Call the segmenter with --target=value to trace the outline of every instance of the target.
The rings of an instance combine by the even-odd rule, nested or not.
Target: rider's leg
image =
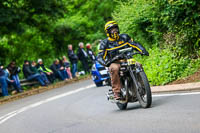
[[[119,99],[120,97],[119,93],[120,95],[120,92],[121,86],[119,74],[120,64],[114,63],[112,63],[109,68],[110,73],[111,77],[112,89],[114,93],[115,99]]]

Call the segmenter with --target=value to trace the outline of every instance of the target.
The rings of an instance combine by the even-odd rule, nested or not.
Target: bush
[[[199,50],[200,24],[199,19],[200,21],[199,9],[200,11],[200,1],[194,0],[153,0],[155,1],[149,0],[128,0],[125,2],[120,2],[118,7],[113,14],[114,19],[119,23],[120,29],[123,32],[130,34],[132,37],[146,46],[151,47],[154,43],[162,48],[166,46],[172,50],[176,53],[179,53],[178,57],[183,56],[187,56],[188,54],[193,55],[197,55]],[[174,47],[178,47],[175,50]]]
[[[159,48],[155,47],[149,50],[150,56],[148,57],[137,57],[138,61],[142,64],[147,75],[151,85],[163,85],[181,77],[184,77],[189,75],[196,71],[199,67],[199,60],[192,60],[188,57],[174,58],[176,57],[175,54],[168,49],[166,49],[160,50]]]

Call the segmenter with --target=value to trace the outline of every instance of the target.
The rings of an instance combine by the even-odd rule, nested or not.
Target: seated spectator
[[[0,83],[2,91],[2,95],[4,96],[8,96],[9,94],[8,93],[8,89],[7,91],[8,85],[6,79],[5,73],[3,69],[3,65],[1,63],[0,65]]]
[[[34,61],[32,61],[31,66],[31,70],[32,72],[40,74],[43,80],[46,84],[50,84],[50,83],[45,73],[37,69],[36,64],[36,62]]]
[[[48,79],[51,83],[53,83],[55,79],[53,72],[48,68],[44,66],[42,59],[38,59],[38,64],[36,65],[37,69],[45,73]]]
[[[0,65],[0,82],[2,90],[2,95],[4,96],[8,96],[9,95],[8,90],[8,85],[9,83],[15,86],[16,86],[15,81],[14,80],[10,80],[9,77],[9,73],[8,69],[4,70],[3,67],[3,65]]]
[[[71,80],[72,78],[72,72],[71,74],[70,64],[66,57],[67,56],[63,56],[62,63],[61,64],[65,69],[66,70],[68,75]]]
[[[9,70],[10,78],[15,81],[14,88],[15,88],[17,92],[22,92],[22,87],[21,87],[19,78],[18,74],[21,70],[19,66],[18,68],[16,65],[16,62],[14,61],[12,61],[7,67],[8,72]]]
[[[68,79],[68,75],[63,66],[61,66],[58,59],[56,59],[53,63],[50,68],[53,72],[54,73],[56,78],[63,80],[68,80],[67,77]]]
[[[34,73],[36,72],[31,71],[31,67],[29,62],[30,61],[26,60],[25,59],[23,67],[23,71],[24,75],[27,80],[38,80],[39,82],[42,86],[46,86],[46,84],[42,77],[39,73]]]

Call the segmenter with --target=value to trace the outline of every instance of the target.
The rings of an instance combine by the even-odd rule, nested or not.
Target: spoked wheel
[[[148,80],[144,71],[140,72],[137,74],[138,87],[137,96],[137,97],[141,106],[144,108],[149,108],[151,106],[152,100],[152,96],[150,86]]]
[[[129,96],[126,95],[128,95],[127,90],[128,84],[127,79],[125,79],[124,84],[124,88],[121,89],[121,94],[123,98],[125,101],[120,101],[116,103],[119,109],[121,110],[125,110],[127,107],[128,101],[125,99]]]

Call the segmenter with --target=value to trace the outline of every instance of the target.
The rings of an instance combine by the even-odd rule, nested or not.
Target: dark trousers
[[[72,66],[72,74],[73,78],[76,77],[77,67],[77,63],[73,63]]]
[[[27,80],[38,80],[41,85],[44,86],[46,85],[42,77],[39,73],[35,73],[37,74],[29,75],[31,76],[27,77]]]
[[[64,70],[60,70],[56,72],[56,77],[62,80],[64,80],[68,78],[69,77],[66,71]]]
[[[11,79],[15,81],[14,83],[11,83],[17,91],[18,92],[22,92],[22,88],[21,87],[19,77],[17,73],[16,75],[12,75],[11,78]]]
[[[82,60],[81,62],[84,69],[85,73],[89,73],[89,69],[88,62],[87,60]]]
[[[0,77],[0,81],[2,92],[3,97],[4,96],[8,96],[9,94],[8,95],[8,90],[7,87],[8,89],[8,84],[6,80],[6,77],[2,76]]]
[[[49,74],[45,73],[49,81],[52,83],[54,82],[55,78],[54,74],[47,75]]]

